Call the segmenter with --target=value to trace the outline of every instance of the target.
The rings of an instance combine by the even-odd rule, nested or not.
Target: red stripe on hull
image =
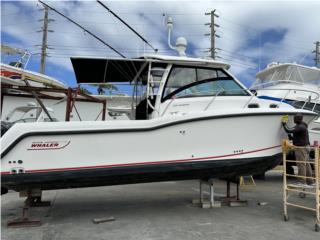
[[[72,168],[64,168],[50,169],[30,170],[26,170],[25,173],[34,173],[49,172],[68,171],[72,171],[88,169],[89,169],[110,168],[115,167],[138,166],[136,165],[151,165],[171,163],[179,163],[190,162],[195,161],[208,160],[227,157],[243,155],[253,153],[259,152],[276,148],[281,147],[281,145],[277,145],[277,146],[270,147],[257,150],[250,151],[241,153],[224,155],[219,156],[215,156],[199,158],[186,159],[178,160],[171,160],[152,162],[131,163],[129,164],[114,164],[110,165],[94,166],[88,166]],[[4,175],[6,174],[10,174],[10,172],[2,172],[0,173]]]

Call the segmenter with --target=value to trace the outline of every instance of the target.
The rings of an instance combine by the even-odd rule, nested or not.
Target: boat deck
[[[256,180],[256,186],[246,186],[241,189],[241,198],[248,200],[248,207],[225,207],[209,209],[202,209],[191,205],[192,199],[199,198],[199,181],[167,182],[77,189],[50,191],[44,192],[43,199],[52,201],[52,207],[31,208],[30,215],[32,219],[40,219],[43,223],[42,227],[19,228],[6,228],[6,222],[20,216],[24,198],[18,198],[18,193],[11,192],[1,197],[2,201],[1,205],[2,227],[1,239],[19,240],[31,239],[35,240],[80,239],[180,239],[254,239],[263,240],[276,239],[287,240],[298,239],[311,240],[319,238],[319,234],[313,230],[314,213],[294,208],[290,209],[291,217],[290,222],[284,222],[283,218],[282,191],[282,177],[280,172],[272,171],[267,173],[266,181]],[[216,181],[215,187],[216,193],[225,193],[225,182]],[[115,221],[95,224],[91,221],[96,218],[108,218],[114,217]]]

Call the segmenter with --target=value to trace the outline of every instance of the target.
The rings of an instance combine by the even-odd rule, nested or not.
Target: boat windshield
[[[171,71],[165,87],[165,90],[163,95],[162,102],[173,97],[178,98],[194,97],[213,96],[247,96],[250,94],[229,75],[221,69],[195,68],[190,67],[186,67],[174,66]]]

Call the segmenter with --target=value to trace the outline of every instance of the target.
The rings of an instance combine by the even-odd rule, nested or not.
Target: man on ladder
[[[282,118],[282,124],[285,130],[288,134],[292,134],[293,145],[299,147],[294,149],[295,157],[297,162],[298,172],[298,176],[303,176],[307,178],[299,178],[297,185],[303,187],[313,187],[313,180],[307,177],[312,177],[312,172],[311,165],[307,162],[309,162],[309,151],[310,143],[309,139],[308,126],[303,120],[303,116],[299,113],[294,116],[294,122],[296,125],[292,129],[287,126],[288,117],[286,116]]]

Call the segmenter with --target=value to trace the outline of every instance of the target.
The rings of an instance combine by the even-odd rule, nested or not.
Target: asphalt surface
[[[289,240],[297,239],[310,240],[320,239],[320,232],[314,232],[315,213],[297,208],[289,208],[289,215],[290,219],[287,223],[283,219],[282,188],[282,179],[281,174],[273,172],[267,174],[267,181],[256,181],[257,186],[246,186],[241,189],[241,198],[248,200],[248,207],[225,207],[209,209],[203,209],[192,205],[192,200],[198,198],[198,181],[167,182],[77,189],[50,191],[43,192],[43,198],[52,202],[52,207],[44,207],[32,208],[29,215],[33,219],[39,219],[43,222],[41,227],[15,228],[7,228],[6,224],[8,220],[14,219],[20,216],[24,199],[19,197],[17,192],[11,192],[1,197],[1,240],[61,240],[84,239],[88,240],[115,239],[153,239],[157,240],[164,239],[207,239],[214,240],[243,239],[270,240],[274,239]],[[225,183],[217,180],[215,185],[216,193],[225,193],[226,189]],[[96,218],[109,218],[114,216],[115,220],[98,224],[91,222]],[[310,196],[302,201],[311,206],[315,202]],[[291,198],[301,202],[295,193]],[[267,205],[260,206],[258,202],[263,202]]]

